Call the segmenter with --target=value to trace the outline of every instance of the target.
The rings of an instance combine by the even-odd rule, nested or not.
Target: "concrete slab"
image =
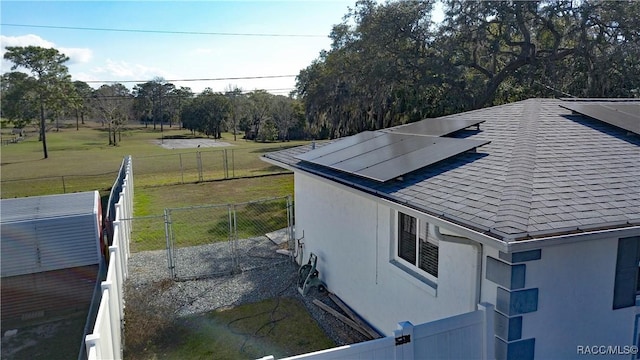
[[[231,144],[223,141],[212,139],[200,138],[202,139],[172,139],[154,140],[153,143],[157,145],[161,146],[167,149],[175,149],[198,148],[223,147],[231,146],[235,146]]]
[[[282,228],[284,229],[277,230],[273,232],[265,234],[266,237],[270,239],[274,243],[279,245],[289,240],[289,236],[288,229],[286,228]]]

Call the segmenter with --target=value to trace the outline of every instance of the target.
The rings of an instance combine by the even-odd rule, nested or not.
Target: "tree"
[[[52,48],[48,49],[36,46],[28,46],[26,47],[6,47],[7,52],[4,55],[4,59],[14,62],[10,70],[15,70],[18,68],[26,68],[32,75],[35,80],[28,83],[36,93],[39,107],[40,119],[40,138],[42,142],[44,158],[48,158],[46,138],[45,109],[54,110],[66,99],[67,94],[71,93],[70,76],[68,73],[68,68],[63,64],[69,60],[69,58],[57,50]]]
[[[10,72],[2,75],[0,100],[1,99],[0,113],[2,117],[11,120],[15,128],[23,128],[39,118],[38,103],[38,95],[35,91],[35,79],[24,73],[18,72]],[[39,129],[39,125],[35,128]]]
[[[155,121],[153,115],[154,114],[153,89],[154,86],[152,82],[147,82],[145,83],[134,85],[133,92],[134,98],[133,109],[134,115],[137,120],[143,122],[147,128],[149,122],[153,120],[155,130]]]
[[[294,110],[294,99],[283,96],[276,96],[273,100],[272,110],[274,115],[272,116],[274,125],[277,130],[277,138],[278,138],[284,141],[289,141],[289,130],[295,125]]]
[[[310,131],[321,136],[337,137],[443,115],[534,97],[635,97],[640,91],[640,3],[629,1],[480,1],[444,0],[445,20],[440,24],[433,24],[431,17],[433,1],[392,1],[381,3],[370,0],[358,1],[345,17],[343,22],[334,26],[330,35],[332,46],[298,74],[295,93],[303,103]]]
[[[243,106],[243,98],[242,89],[236,86],[228,85],[225,91],[225,96],[230,100],[231,108],[230,120],[231,122],[230,130],[232,131],[235,142],[237,139],[237,132],[239,123],[238,123],[241,116],[241,111]],[[246,101],[244,103],[246,106]]]
[[[248,108],[247,110],[251,126],[248,130],[246,138],[253,138],[257,139],[258,134],[260,134],[260,128],[262,124],[270,115],[272,103],[272,95],[264,90],[255,90],[248,94]]]
[[[187,129],[200,132],[208,136],[212,136],[215,138],[221,138],[222,128],[231,113],[231,106],[230,102],[226,96],[220,93],[216,93],[207,87],[203,92],[193,99],[189,105],[184,107],[182,111],[183,125]]]
[[[98,89],[94,91],[94,97],[95,105],[104,118],[108,126],[109,141],[109,145],[117,146],[117,141],[116,135],[128,121],[132,112],[132,108],[133,100],[127,88],[119,83],[109,85],[103,85]]]
[[[160,130],[163,131],[163,123],[172,121],[173,117],[179,112],[173,110],[171,98],[175,89],[175,85],[168,83],[161,77],[157,77],[150,81],[136,85],[133,90],[135,98],[134,112],[138,118],[147,124],[148,120],[152,120],[153,124],[153,129],[156,130],[156,124],[160,123]]]
[[[92,94],[94,89],[89,86],[86,82],[80,81],[74,81],[73,83],[75,94],[73,104],[73,108],[75,112],[76,122],[76,130],[79,130],[79,122],[83,125],[85,124],[85,115],[90,112],[91,108],[89,105],[91,101]]]
[[[324,53],[307,68],[301,71],[297,79],[297,93],[302,101],[311,126],[318,133],[328,132],[330,137],[338,137],[365,130],[379,128],[418,119],[424,115],[422,109],[414,104],[425,102],[425,98],[430,92],[432,70],[427,61],[430,55],[428,45],[432,36],[430,15],[432,2],[391,2],[380,5],[373,1],[358,1],[355,7],[345,17],[344,22],[335,26],[331,32],[332,48]]]
[[[172,92],[169,95],[169,106],[171,115],[171,119],[169,123],[171,128],[172,123],[175,121],[180,124],[182,123],[181,113],[184,106],[188,105],[190,100],[194,95],[190,87],[181,87],[179,88],[174,88]]]

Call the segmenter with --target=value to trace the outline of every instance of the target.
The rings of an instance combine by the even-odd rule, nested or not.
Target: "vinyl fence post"
[[[292,197],[289,194],[286,198],[287,216],[288,235],[287,244],[291,259],[294,260],[295,246],[294,218]]]
[[[410,359],[414,359],[414,341],[415,341],[413,332],[414,328],[413,324],[409,321],[398,323],[398,328],[394,332],[395,342],[395,360]]]
[[[99,334],[89,334],[85,337],[85,341],[87,356],[87,360],[95,360],[103,358],[100,347],[100,338]]]
[[[117,246],[110,246],[109,249],[110,257],[110,261],[115,261],[116,277],[116,285],[119,303],[118,301],[118,305],[119,315],[121,319],[124,317],[123,305],[122,307],[123,302],[122,298],[123,296],[123,289],[124,275],[122,271],[122,267],[123,265],[122,261],[122,257],[119,250]]]
[[[483,312],[483,318],[484,326],[482,330],[483,342],[483,348],[482,355],[481,359],[486,360],[495,359],[495,347],[494,343],[495,339],[494,316],[494,305],[484,302],[477,305],[478,309]]]

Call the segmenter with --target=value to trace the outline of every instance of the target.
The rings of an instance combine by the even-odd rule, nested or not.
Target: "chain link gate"
[[[167,259],[170,275],[173,279],[184,280],[220,276],[252,269],[256,267],[272,265],[275,260],[287,260],[283,255],[276,253],[277,248],[287,249],[291,247],[293,216],[291,197],[282,197],[236,204],[213,205],[182,208],[165,209],[165,226]],[[271,241],[266,234],[282,239],[281,245]]]

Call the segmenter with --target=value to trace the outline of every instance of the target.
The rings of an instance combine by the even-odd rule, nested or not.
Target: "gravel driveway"
[[[238,250],[240,254],[240,272],[193,280],[167,282],[169,275],[167,267],[167,255],[165,250],[132,253],[129,262],[129,273],[128,284],[136,289],[143,290],[147,285],[164,280],[170,285],[163,287],[163,292],[159,297],[177,309],[177,316],[184,316],[208,312],[221,308],[256,302],[280,296],[296,298],[303,302],[311,315],[328,336],[338,345],[350,344],[367,340],[362,335],[338,320],[332,315],[326,313],[311,302],[316,298],[336,308],[326,295],[318,292],[314,287],[304,298],[297,291],[297,278],[298,266],[288,256],[276,253],[278,246],[265,237],[238,240]],[[232,259],[224,259],[225,254],[229,254],[227,242],[178,249],[178,270],[190,269],[195,274],[208,271],[220,274],[220,267],[214,263],[230,263]]]

